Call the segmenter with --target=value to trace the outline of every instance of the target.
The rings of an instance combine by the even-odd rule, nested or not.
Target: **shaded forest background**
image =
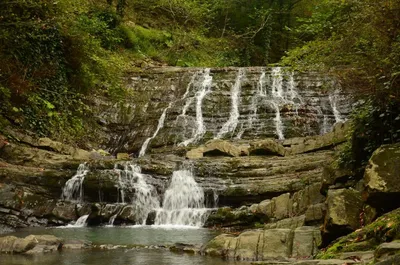
[[[400,77],[400,0],[95,0],[2,0],[0,6],[0,134],[7,125],[31,131],[35,134],[73,142],[84,134],[89,124],[90,110],[86,102],[91,95],[102,94],[117,102],[125,96],[122,80],[126,72],[139,71],[147,67],[168,65],[188,67],[193,66],[262,66],[276,64],[287,66],[298,71],[312,70],[336,76],[345,89],[352,89],[356,95],[364,95],[362,104],[356,109],[353,119],[353,135],[349,136],[349,148],[342,156],[342,162],[351,167],[357,167],[364,163],[368,155],[380,144],[400,141],[399,93]]]

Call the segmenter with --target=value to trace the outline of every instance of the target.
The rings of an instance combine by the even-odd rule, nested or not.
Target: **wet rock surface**
[[[62,248],[62,244],[63,240],[54,236],[50,235],[31,235],[24,238],[19,238],[12,236],[0,237],[0,253],[11,254],[34,254],[57,251]]]
[[[365,171],[364,180],[365,189],[364,190],[364,196],[368,203],[377,208],[382,208],[386,210],[391,210],[400,207],[400,203],[398,199],[400,195],[400,182],[398,181],[400,177],[400,144],[395,144],[391,145],[385,145],[377,149],[373,154],[368,163],[368,165]]]

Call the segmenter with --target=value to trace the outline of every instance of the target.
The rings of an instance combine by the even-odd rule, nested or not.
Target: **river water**
[[[223,261],[222,259],[199,255],[183,254],[177,254],[163,248],[155,249],[150,249],[141,247],[132,249],[98,250],[65,250],[61,252],[51,253],[36,255],[0,255],[0,265],[29,265],[33,264],[48,265],[58,264],[67,265],[180,265],[229,265],[231,264],[240,265],[245,263]],[[131,227],[95,227],[91,228],[87,227],[77,228],[35,228],[23,229],[9,235],[23,237],[32,234],[51,234],[69,240],[87,240],[97,245],[106,244],[116,245],[167,246],[176,243],[196,244],[198,245],[203,244],[218,234],[218,232],[206,229],[198,228],[180,227],[135,226]]]

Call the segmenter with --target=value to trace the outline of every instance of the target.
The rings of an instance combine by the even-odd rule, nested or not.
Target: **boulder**
[[[285,149],[281,144],[276,141],[272,139],[265,139],[267,140],[263,140],[255,142],[250,144],[249,153],[249,155],[256,155],[285,156]]]
[[[330,190],[328,193],[326,202],[327,206],[327,209],[325,217],[324,226],[325,239],[329,241],[336,238],[346,234],[357,229],[361,227],[360,215],[363,209],[363,203],[361,198],[361,194],[357,191],[350,189],[340,189],[338,190]]]
[[[23,253],[35,247],[35,241],[31,238],[26,238],[23,239],[12,236],[7,236],[5,237],[0,237],[0,253],[6,253],[10,254],[17,253]]]
[[[233,235],[225,234],[221,234],[211,240],[202,247],[202,253],[204,253],[208,255],[215,256],[226,257],[228,252],[234,252],[236,245],[237,238]]]
[[[400,252],[400,240],[396,240],[391,242],[385,243],[383,243],[376,248],[374,255],[376,260],[379,261],[386,259],[389,256],[396,254]]]
[[[117,216],[116,220],[118,220],[123,223],[131,224],[135,224],[136,220],[136,218],[134,206],[130,205],[126,206],[125,206]]]
[[[326,209],[325,204],[323,203],[318,203],[320,204],[311,205],[308,207],[305,213],[305,222],[308,223],[312,223],[321,221],[324,217],[324,213]]]
[[[334,163],[333,161],[329,161],[325,167],[324,167],[322,175],[322,180],[321,191],[325,196],[329,188],[344,188],[348,185],[348,181],[353,178],[353,173],[349,170],[337,167]]]
[[[117,160],[131,160],[131,158],[128,153],[117,153]]]
[[[302,215],[300,216],[299,216],[283,219],[276,222],[270,223],[268,223],[264,225],[264,229],[278,229],[276,228],[285,229],[295,229],[299,227],[301,227],[305,225],[305,217],[306,216]]]
[[[269,230],[264,230],[264,232],[262,244],[260,244],[259,252],[262,259],[275,258],[286,258],[291,256],[292,254],[293,234],[293,230],[289,229],[267,229]]]
[[[198,147],[200,148],[196,148],[191,150],[186,153],[186,158],[191,159],[196,159],[203,158],[204,148],[205,147]]]
[[[63,240],[52,235],[31,235],[27,237],[26,236],[25,240],[32,240],[34,241],[36,245],[31,249],[24,253],[26,254],[36,254],[50,252],[56,251],[61,249]]]
[[[346,141],[346,136],[349,130],[350,126],[349,121],[344,123],[337,123],[334,127],[332,131],[326,134],[308,137],[302,139],[298,137],[295,141],[283,143],[287,146],[285,154],[288,155],[292,155],[310,152],[330,148]]]
[[[221,140],[211,140],[205,144],[203,154],[205,156],[222,156],[237,157],[241,155],[241,149],[231,143],[227,141]]]
[[[54,251],[60,249],[62,246],[62,239],[56,237],[52,235],[31,235],[24,238],[19,238],[12,236],[0,237],[0,253],[9,253],[7,254],[20,253],[33,254]]]
[[[171,252],[184,253],[195,254],[200,253],[200,246],[195,245],[191,244],[175,243],[177,244],[175,244],[169,248]]]
[[[262,230],[249,230],[251,231],[246,231],[242,233],[239,235],[236,247],[234,254],[233,254],[235,259],[242,260],[248,260],[253,261],[260,260],[259,254],[259,250],[260,246],[259,244],[263,237],[264,231]]]
[[[274,207],[274,217],[279,220],[289,217],[290,213],[291,206],[290,193],[286,193],[274,198],[273,197]]]
[[[58,202],[56,206],[54,207],[52,211],[52,215],[58,219],[60,219],[64,221],[72,221],[77,219],[78,217],[77,215],[75,206],[77,206],[73,203],[63,202]]]
[[[271,200],[267,199],[269,200],[265,200],[259,203],[256,209],[256,212],[262,214],[266,215],[267,217],[272,218],[273,216],[274,207],[274,203]]]
[[[227,141],[216,139],[218,140],[212,140],[208,142],[203,146],[195,149],[193,149],[187,152],[186,157],[190,159],[196,159],[201,158],[205,156],[220,156],[237,157],[241,155],[244,151],[240,148]]]
[[[303,226],[295,229],[294,234],[292,254],[292,257],[299,258],[309,258],[314,256],[318,252],[318,247],[322,242],[320,229],[316,227],[311,227]]]
[[[293,230],[287,229],[271,229],[269,230],[250,230],[242,233],[236,237],[232,235],[223,234],[216,237],[203,246],[202,253],[209,254],[207,255],[221,256],[228,259],[243,260],[253,260],[251,261],[263,260],[272,258],[279,259],[291,257],[291,251],[293,240]]]
[[[375,265],[393,265],[400,264],[400,254],[396,254],[396,255],[388,257],[388,258],[382,261],[375,263]]]
[[[377,208],[385,209],[385,211],[392,210],[400,206],[400,202],[398,199],[400,195],[400,143],[390,145],[383,145],[374,152],[369,161],[364,176],[364,182],[365,188],[363,193],[364,197],[367,201],[367,203]]]

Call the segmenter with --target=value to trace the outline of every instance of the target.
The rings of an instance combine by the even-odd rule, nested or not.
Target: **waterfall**
[[[159,130],[163,128],[166,116],[167,111],[171,108],[172,104],[172,102],[169,103],[169,104],[163,111],[158,122],[158,125],[155,132],[154,133],[151,137],[147,138],[143,144],[139,153],[139,157],[140,157],[144,156],[147,149],[149,143],[152,139],[156,137],[159,131]]]
[[[240,98],[240,94],[242,79],[244,78],[245,74],[245,69],[241,68],[240,68],[237,74],[235,82],[231,89],[231,107],[230,116],[227,122],[223,125],[221,129],[215,138],[219,139],[223,137],[227,133],[235,131],[236,127],[237,127],[238,121],[240,115],[239,110]]]
[[[151,185],[147,184],[145,180],[146,177],[143,173],[142,175],[140,166],[128,162],[123,165],[124,169],[118,169],[118,165],[116,165],[114,170],[118,173],[118,181],[116,186],[119,191],[121,198],[122,203],[126,203],[126,197],[129,193],[134,195],[130,197],[131,201],[135,208],[136,218],[136,222],[139,224],[145,224],[148,214],[154,209],[159,208],[159,202],[155,188]]]
[[[190,88],[193,86],[194,86],[196,78],[199,74],[199,72],[197,72],[193,74],[189,83],[186,88],[186,90],[183,96],[182,95],[182,100],[185,99],[187,99],[184,106],[182,110],[182,112],[177,118],[177,119],[180,117],[185,117],[186,115],[186,113],[189,107],[193,101],[193,97],[188,97],[190,92]]]
[[[281,67],[275,67],[272,71],[272,81],[271,92],[272,98],[270,101],[271,104],[275,110],[275,117],[274,119],[276,134],[280,140],[284,139],[284,132],[283,134],[284,129],[280,113],[280,105],[285,102],[283,87],[283,79]]]
[[[340,122],[344,122],[344,121],[341,116],[341,114],[338,109],[337,106],[337,102],[339,98],[339,90],[335,90],[335,92],[334,93],[329,95],[329,99],[332,110],[335,118],[335,122],[337,123]]]
[[[329,132],[330,130],[328,122],[328,117],[325,113],[323,116],[323,122],[321,132],[321,134],[325,134]]]
[[[206,95],[211,91],[212,82],[213,78],[210,74],[210,69],[206,68],[202,74],[200,78],[201,82],[195,83],[194,87],[197,91],[195,96],[196,100],[196,128],[191,138],[186,140],[179,144],[179,146],[186,146],[192,143],[197,141],[202,138],[206,131],[206,128],[204,124],[202,109],[203,100]],[[181,115],[185,115],[188,108],[192,101],[188,100],[184,107]]]
[[[284,126],[281,118],[281,114],[280,107],[288,105],[294,107],[295,115],[298,115],[298,108],[304,104],[303,100],[297,91],[297,85],[294,78],[294,72],[290,72],[288,75],[288,79],[286,82],[283,77],[282,68],[280,67],[274,67],[271,74],[272,78],[271,93],[272,97],[269,101],[275,110],[275,116],[274,120],[275,126],[275,132],[279,139],[282,140],[284,139]]]
[[[171,182],[165,193],[162,208],[158,209],[156,214],[155,223],[157,225],[193,226],[198,227],[203,226],[208,216],[209,209],[205,208],[204,200],[205,200],[203,189],[196,183],[192,170],[188,169],[183,169],[173,172]]]
[[[73,201],[78,201],[82,202],[83,200],[83,189],[82,185],[86,175],[89,171],[89,168],[86,163],[81,163],[83,164],[80,164],[75,175],[65,183],[65,184],[62,191],[62,197],[60,197],[64,200]]]
[[[111,216],[108,223],[108,226],[113,226],[115,220],[117,216],[117,214],[116,214],[112,216]]]
[[[79,217],[77,221],[73,224],[70,224],[65,227],[67,227],[71,228],[86,227],[87,223],[87,218],[88,220],[89,215],[84,215],[80,217]]]
[[[271,102],[272,105],[275,109],[275,116],[274,120],[276,132],[276,136],[277,135],[279,140],[283,140],[284,138],[283,128],[283,124],[281,118],[279,105],[276,102],[272,101]]]
[[[251,99],[251,103],[249,108],[250,114],[247,122],[248,124],[248,129],[252,129],[253,127],[253,123],[257,118],[258,105],[259,99],[267,96],[266,93],[266,87],[265,82],[266,74],[264,69],[263,69],[257,83],[257,88]],[[241,139],[241,138],[245,131],[245,130],[243,123],[239,132],[236,137],[236,139]]]

